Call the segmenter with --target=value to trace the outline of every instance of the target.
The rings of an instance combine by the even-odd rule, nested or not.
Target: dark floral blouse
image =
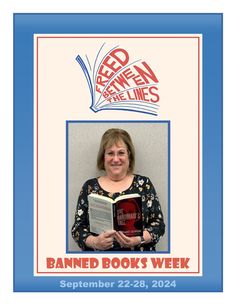
[[[139,193],[142,198],[143,220],[143,229],[148,231],[152,237],[152,241],[153,242],[132,248],[121,248],[118,242],[114,241],[114,246],[110,249],[105,251],[155,251],[155,246],[165,231],[165,226],[160,204],[154,187],[149,178],[139,175],[134,175],[133,181],[130,187],[126,190],[120,193],[110,193],[101,188],[96,177],[85,182],[79,195],[75,215],[75,221],[72,230],[72,236],[75,241],[82,250],[95,251],[91,248],[88,248],[85,243],[86,240],[89,235],[97,235],[90,232],[89,229],[88,202],[87,197],[90,193],[94,193],[113,198],[114,199],[121,195],[135,193]]]

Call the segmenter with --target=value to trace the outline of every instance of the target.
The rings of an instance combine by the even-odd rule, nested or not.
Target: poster
[[[82,292],[89,291],[138,292],[222,291],[222,14],[14,14],[14,141],[14,291]],[[152,178],[157,189],[163,211],[166,230],[153,252],[81,251],[70,237],[78,194],[84,181],[98,174],[95,170],[96,152],[101,136],[105,130],[113,127],[125,128],[132,135],[137,147],[137,171]]]

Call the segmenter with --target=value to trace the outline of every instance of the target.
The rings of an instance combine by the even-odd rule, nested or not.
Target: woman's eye
[[[120,157],[122,157],[126,155],[126,151],[120,151],[116,153],[112,152],[107,152],[106,155],[110,157],[114,157],[116,155]]]
[[[113,156],[114,155],[113,152],[108,152],[107,155],[109,156]]]
[[[125,153],[126,152],[122,151],[120,152],[119,153],[120,157],[121,156],[125,155]]]

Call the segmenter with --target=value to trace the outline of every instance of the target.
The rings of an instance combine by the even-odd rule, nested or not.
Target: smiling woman
[[[121,129],[115,129],[110,129],[105,132],[102,138],[98,155],[97,165],[99,170],[105,170],[106,174],[105,176],[102,176],[98,179],[101,186],[104,186],[105,189],[111,189],[112,192],[118,191],[126,189],[132,183],[133,177],[132,173],[134,166],[135,152],[133,144],[131,139],[128,133]]]
[[[72,236],[79,247],[83,250],[124,251],[155,251],[155,246],[165,231],[165,226],[161,207],[154,187],[149,178],[133,173],[135,161],[135,150],[130,136],[127,131],[117,128],[110,128],[103,135],[101,141],[97,159],[97,166],[99,170],[104,170],[105,174],[97,178],[93,178],[85,182],[80,193],[77,204],[75,215],[75,220],[72,229]],[[89,217],[89,208],[88,195],[92,193],[116,199],[119,195],[135,194],[139,194],[142,199],[142,212],[143,234],[140,236],[127,236],[121,231],[110,230],[97,234],[90,232]]]

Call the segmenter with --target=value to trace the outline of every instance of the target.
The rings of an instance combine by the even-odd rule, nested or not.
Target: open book
[[[108,230],[122,231],[125,235],[129,236],[137,236],[142,235],[143,230],[142,225],[142,207],[141,196],[138,194],[132,194],[122,195],[113,200],[110,198],[96,194],[88,194],[89,210],[89,214],[90,230],[91,232],[99,234]]]
[[[126,50],[118,46],[105,50],[105,42],[98,52],[94,61],[86,55],[82,56],[77,54],[76,60],[79,64],[83,72],[87,82],[91,97],[91,104],[90,108],[95,112],[103,110],[127,110],[157,115],[157,111],[159,107],[159,103],[158,80],[154,72],[146,61],[139,59],[132,59],[130,53]]]

